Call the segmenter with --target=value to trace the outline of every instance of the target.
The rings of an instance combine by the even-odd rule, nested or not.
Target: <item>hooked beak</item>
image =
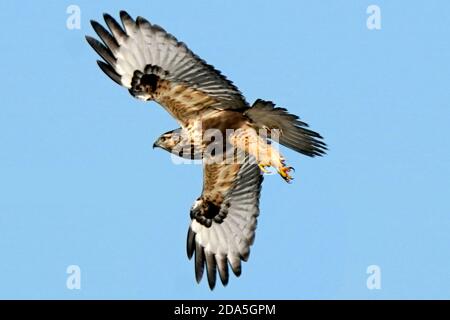
[[[154,149],[158,147],[160,146],[156,143],[158,142],[154,142],[152,148]]]

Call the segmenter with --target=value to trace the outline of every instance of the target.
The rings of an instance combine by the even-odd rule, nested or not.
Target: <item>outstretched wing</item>
[[[120,16],[123,27],[108,14],[104,14],[104,18],[109,31],[95,21],[90,22],[103,43],[87,35],[86,39],[96,52],[102,57],[104,61],[98,61],[100,68],[114,81],[127,88],[133,96],[143,100],[155,100],[160,104],[183,125],[187,123],[187,118],[192,117],[207,108],[230,109],[247,108],[248,104],[238,89],[217,70],[189,50],[186,45],[157,25],[151,23],[141,17],[137,17],[136,22],[125,11],[121,11]]]
[[[259,200],[263,177],[259,168],[252,157],[246,156],[242,164],[237,163],[229,164],[205,164],[204,169],[204,185],[202,195],[194,204],[191,210],[192,221],[188,231],[187,246],[187,253],[190,260],[195,253],[195,272],[197,281],[200,282],[206,264],[208,281],[211,290],[215,287],[217,269],[223,285],[227,285],[229,277],[228,263],[236,276],[241,275],[241,260],[245,261],[249,258],[250,246],[253,244],[259,211]]]

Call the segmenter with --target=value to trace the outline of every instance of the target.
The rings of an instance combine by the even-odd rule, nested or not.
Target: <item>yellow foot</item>
[[[292,167],[286,166],[283,165],[278,171],[281,176],[286,182],[290,183],[293,179],[293,177],[289,175],[289,172],[293,171],[291,170],[295,171],[296,170]]]
[[[267,173],[265,174],[271,173],[270,171],[265,168],[270,166],[268,165],[263,163],[259,163],[258,165],[260,169],[263,173]]]

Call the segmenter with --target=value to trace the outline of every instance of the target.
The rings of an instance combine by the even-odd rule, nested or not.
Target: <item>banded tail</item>
[[[309,129],[308,128],[308,124],[300,120],[298,116],[291,114],[284,108],[276,107],[273,102],[257,99],[251,108],[247,109],[244,113],[253,123],[257,129],[269,129],[269,139],[270,137],[270,129],[277,129],[280,131],[279,136],[279,143],[295,151],[311,157],[320,156],[324,155],[326,153],[327,147],[323,141],[323,137],[318,133]]]

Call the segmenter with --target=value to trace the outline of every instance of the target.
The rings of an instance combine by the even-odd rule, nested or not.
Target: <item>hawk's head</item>
[[[198,160],[202,158],[201,146],[196,146],[189,137],[183,129],[179,128],[165,133],[160,136],[153,144],[153,148],[157,147],[167,151],[179,157],[192,160]]]
[[[169,152],[173,152],[172,151],[180,142],[181,138],[180,133],[179,134],[180,129],[176,129],[165,133],[163,134],[154,142],[153,147],[154,148],[158,147]]]

